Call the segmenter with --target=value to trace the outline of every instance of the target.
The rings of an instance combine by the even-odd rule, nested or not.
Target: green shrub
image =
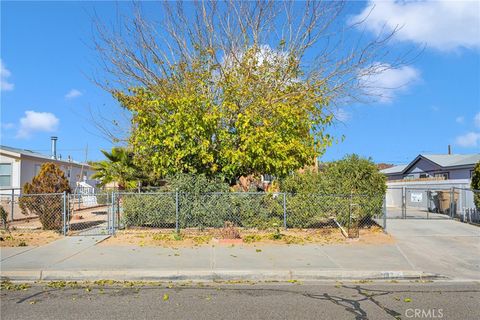
[[[386,178],[378,169],[371,159],[365,159],[355,155],[350,155],[341,160],[324,164],[319,172],[309,171],[302,173],[296,173],[284,179],[280,185],[281,191],[293,194],[288,197],[287,206],[288,217],[287,225],[293,227],[313,227],[324,223],[335,217],[341,223],[346,225],[350,222],[350,218],[355,221],[363,221],[368,219],[372,216],[381,213],[383,202],[383,197],[386,191]]]
[[[175,195],[171,193],[165,193],[163,194],[127,194],[121,195],[121,205],[122,209],[121,218],[121,223],[126,227],[147,227],[170,228],[175,227],[176,216],[175,205]]]
[[[231,210],[231,215],[238,219],[237,225],[241,227],[250,228],[255,228],[264,229],[271,228],[274,224],[283,225],[283,194],[267,193],[257,193],[253,194],[243,193],[235,193],[230,202]]]
[[[348,215],[349,203],[349,199],[344,196],[329,195],[309,193],[308,194],[300,193],[290,194],[287,197],[287,227],[304,228],[315,228],[330,224],[332,218],[339,218]]]
[[[164,187],[162,187],[161,191],[177,191],[184,193],[190,193],[197,194],[215,192],[229,192],[229,185],[225,181],[223,177],[219,176],[210,178],[203,174],[196,175],[190,174],[178,174],[176,175],[168,176],[165,180],[166,183]]]

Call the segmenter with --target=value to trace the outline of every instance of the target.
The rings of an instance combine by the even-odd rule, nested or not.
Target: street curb
[[[215,270],[148,270],[136,269],[134,270],[36,270],[3,271],[0,273],[2,280],[21,281],[84,281],[105,280],[128,281],[232,281],[236,280],[247,281],[281,281],[296,280],[303,281],[326,280],[443,280],[448,280],[449,278],[442,275],[417,271],[320,271],[296,270]]]

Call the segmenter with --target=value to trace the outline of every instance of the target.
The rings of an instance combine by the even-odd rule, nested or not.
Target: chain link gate
[[[414,186],[408,187],[389,187],[387,190],[386,210],[388,219],[428,219],[426,220],[457,219],[467,222],[475,222],[477,219],[477,214],[478,210],[473,201],[475,190],[463,188],[442,186],[430,186],[428,187]]]
[[[85,194],[71,194],[67,195],[66,200],[64,218],[64,234],[71,236],[83,236],[104,235],[113,234],[113,208],[114,210],[113,200],[114,194],[105,192],[91,195]]]

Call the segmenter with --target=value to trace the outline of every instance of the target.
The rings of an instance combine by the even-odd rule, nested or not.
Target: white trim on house
[[[69,160],[52,159],[52,157],[28,150],[21,149],[4,146],[0,146],[0,163],[11,165],[11,171],[10,186],[0,186],[0,189],[18,189],[18,194],[25,183],[31,181],[36,174],[38,174],[38,170],[43,163],[52,162],[56,164],[65,172],[65,176],[69,179],[70,187],[74,190],[78,182],[88,179],[93,173],[91,166],[87,164]]]
[[[420,154],[412,161],[406,165],[399,165],[379,171],[386,175],[389,180],[394,180],[428,178],[443,176],[447,179],[471,178],[471,172],[478,161],[480,161],[480,154],[474,154],[460,155],[456,154],[438,155],[428,155]],[[427,171],[425,167],[429,168]]]

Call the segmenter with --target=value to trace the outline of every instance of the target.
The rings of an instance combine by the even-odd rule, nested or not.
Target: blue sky
[[[388,73],[377,79],[380,84],[407,84],[396,90],[388,91],[389,98],[373,104],[343,106],[340,117],[343,121],[330,129],[335,136],[345,135],[345,141],[333,145],[321,160],[339,159],[349,152],[371,157],[377,162],[406,163],[420,153],[445,153],[450,143],[455,153],[480,153],[480,3],[475,1],[463,2],[446,1],[404,2],[383,1],[379,2],[355,2],[349,13],[359,16],[375,4],[366,29],[373,35],[381,25],[403,25],[396,40],[390,47],[391,51],[400,50],[408,45],[426,45],[425,51],[414,63],[405,68]],[[1,144],[48,153],[51,134],[59,136],[58,148],[63,157],[71,155],[77,160],[85,160],[87,147],[89,160],[101,159],[100,148],[107,149],[112,146],[90,123],[89,109],[101,109],[107,114],[118,111],[116,102],[87,78],[92,74],[95,60],[94,52],[88,47],[92,37],[91,15],[94,9],[99,16],[110,18],[114,16],[116,4],[107,2],[9,2],[1,1]]]

